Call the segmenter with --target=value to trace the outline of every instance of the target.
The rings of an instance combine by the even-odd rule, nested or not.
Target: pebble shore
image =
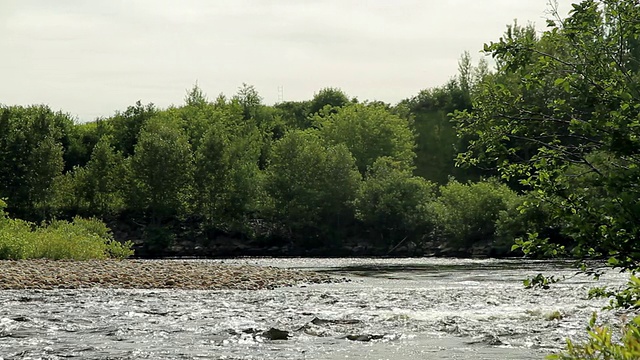
[[[63,261],[39,260],[22,260],[18,261],[2,260],[0,264],[0,290],[15,289],[70,289],[93,288],[146,289],[168,289],[217,290],[235,289],[240,290],[253,290],[292,286],[301,284],[329,283],[343,281],[324,274],[308,271],[249,265],[231,265],[215,262],[183,260],[119,260]]]

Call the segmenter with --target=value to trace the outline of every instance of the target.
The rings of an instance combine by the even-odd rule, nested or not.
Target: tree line
[[[244,84],[234,96],[209,99],[196,85],[186,93],[184,104],[163,109],[139,101],[125,110],[91,122],[79,123],[67,114],[42,105],[0,107],[0,198],[6,199],[11,216],[37,222],[71,218],[77,215],[103,219],[116,230],[117,237],[133,237],[151,257],[164,255],[173,244],[187,238],[203,244],[222,237],[296,253],[314,248],[319,255],[339,253],[348,245],[380,254],[402,244],[419,253],[427,246],[465,252],[477,245],[505,255],[512,237],[525,231],[510,220],[523,196],[493,178],[491,171],[455,167],[455,155],[465,144],[451,120],[452,112],[472,108],[471,94],[489,72],[486,61],[474,68],[467,52],[460,60],[460,74],[441,87],[426,90],[395,105],[349,98],[342,90],[328,87],[317,92],[311,100],[265,105],[255,88]]]

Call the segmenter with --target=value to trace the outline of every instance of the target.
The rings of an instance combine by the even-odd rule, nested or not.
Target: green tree
[[[18,106],[6,107],[2,106],[0,110],[0,164],[0,198],[8,198],[11,205],[9,210],[22,217],[41,220],[52,214],[53,187],[54,179],[62,174],[64,166],[62,140],[66,124],[70,121],[67,115],[59,112],[55,113],[45,106],[37,106],[25,107]]]
[[[330,145],[323,141],[315,130],[292,130],[275,143],[272,150],[271,162],[266,174],[266,190],[273,200],[273,210],[275,219],[288,229],[290,238],[300,241],[304,241],[303,245],[308,247],[337,245],[342,237],[340,232],[353,220],[353,210],[350,204],[355,198],[361,177],[355,168],[355,161],[344,144]]]
[[[124,209],[124,184],[123,179],[126,173],[124,162],[124,158],[121,153],[115,151],[115,149],[111,144],[111,139],[107,136],[102,136],[94,148],[89,161],[85,167],[76,174],[76,181],[80,187],[89,210],[94,215],[104,216],[117,214]]]
[[[521,202],[517,194],[505,185],[493,180],[465,184],[452,180],[449,184],[440,187],[440,194],[434,204],[435,219],[439,240],[453,247],[458,248],[471,249],[475,244],[487,245],[502,254],[507,253],[514,239],[500,239],[497,232],[501,218],[517,213],[517,209]]]
[[[100,137],[105,133],[100,125],[98,121],[78,124],[71,124],[66,131],[67,136],[62,138],[61,142],[64,149],[64,154],[65,172],[69,171],[78,166],[85,166],[89,160],[92,152]]]
[[[262,106],[262,98],[257,91],[254,86],[243,83],[234,97],[234,100],[238,102],[241,105],[245,120],[246,119],[256,118],[259,110]]]
[[[62,171],[64,167],[62,145],[58,143],[51,137],[46,137],[29,154],[30,171],[27,184],[29,191],[29,198],[35,211],[41,219],[45,219],[55,211],[52,207],[51,201],[54,196],[53,187],[55,178],[62,175]]]
[[[273,107],[280,111],[280,115],[288,128],[297,129],[306,129],[312,127],[312,120],[310,108],[311,102],[309,101],[289,101],[275,104]]]
[[[414,243],[421,242],[425,236],[430,235],[433,214],[430,205],[434,199],[434,185],[421,177],[414,176],[402,165],[387,157],[381,157],[373,164],[359,190],[358,195],[355,201],[356,217],[363,222],[365,228],[370,229],[371,235],[383,244],[391,247],[406,239]]]
[[[349,100],[346,94],[341,90],[337,88],[323,88],[316,94],[314,96],[309,105],[309,110],[310,114],[316,114],[318,113],[327,106],[334,110],[342,107],[349,104]]]
[[[189,142],[180,125],[180,120],[176,118],[174,113],[161,113],[149,120],[142,130],[136,145],[134,154],[131,159],[130,169],[132,182],[129,197],[129,206],[146,213],[153,224],[159,224],[167,218],[184,214],[188,207],[188,197],[192,190],[193,158]]]
[[[344,144],[354,156],[358,170],[364,175],[369,167],[380,157],[389,157],[401,164],[407,169],[412,169],[415,156],[414,147],[415,149],[414,135],[409,126],[409,121],[391,113],[384,107],[380,105],[351,104],[336,110],[336,112],[316,117],[316,121],[320,124],[320,131],[323,138],[333,144]]]
[[[539,38],[510,31],[497,42],[486,45],[485,50],[493,56],[500,67],[497,75],[482,84],[482,90],[476,95],[474,111],[458,114],[462,132],[476,135],[467,152],[460,156],[460,162],[494,162],[505,178],[518,180],[535,191],[542,201],[550,204],[564,223],[564,233],[574,239],[572,254],[581,258],[610,257],[610,264],[623,269],[637,270],[640,251],[640,193],[637,184],[640,173],[640,95],[638,46],[640,9],[635,1],[611,0],[587,0],[574,5],[568,18],[549,21],[550,29]],[[548,247],[545,239],[530,239],[520,243],[526,252]],[[556,246],[556,253],[566,249],[561,246]]]
[[[106,120],[109,124],[103,127],[112,131],[113,143],[117,151],[121,152],[127,157],[132,155],[138,140],[138,136],[148,120],[156,115],[159,112],[153,104],[142,105],[141,101],[137,101],[134,106],[129,106],[125,112],[118,112],[112,117]]]
[[[451,80],[444,86],[420,91],[418,95],[402,101],[396,107],[395,112],[404,112],[413,119],[411,124],[416,134],[416,169],[415,173],[431,181],[445,185],[451,175],[461,179],[477,178],[473,172],[466,169],[462,171],[455,167],[455,159],[458,148],[461,144],[461,139],[459,138],[449,114],[457,110],[471,109],[471,103],[466,92],[457,80]]]
[[[255,212],[260,195],[261,183],[261,174],[258,167],[261,150],[261,135],[257,128],[250,121],[243,124],[219,122],[210,125],[203,138],[202,144],[195,153],[195,174],[197,194],[196,202],[208,226],[226,230],[240,230],[248,221],[250,216]]]

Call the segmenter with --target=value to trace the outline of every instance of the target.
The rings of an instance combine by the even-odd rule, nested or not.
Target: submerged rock
[[[346,325],[358,324],[361,323],[361,320],[353,319],[334,319],[336,320],[328,319],[323,319],[316,317],[315,318],[311,320],[311,323],[315,325],[335,324]]]
[[[377,340],[381,339],[385,336],[384,335],[374,334],[365,334],[357,335],[349,334],[351,335],[346,335],[346,337],[345,338],[349,340],[354,341],[368,342],[372,340]]]
[[[272,340],[287,340],[289,337],[289,332],[287,331],[282,330],[274,328],[270,328],[270,329],[261,333],[261,336],[267,339]]]
[[[481,337],[481,338],[466,342],[468,344],[484,344],[493,346],[504,345],[502,341],[498,336],[490,334],[488,334]]]

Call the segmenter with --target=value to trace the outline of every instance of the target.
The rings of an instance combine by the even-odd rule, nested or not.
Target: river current
[[[351,280],[343,283],[301,286],[255,291],[119,290],[96,289],[82,290],[0,290],[0,359],[337,359],[540,359],[563,346],[566,338],[580,338],[592,313],[597,310],[604,321],[619,322],[620,314],[600,311],[607,301],[587,299],[588,288],[598,285],[622,285],[627,279],[624,274],[608,272],[597,283],[585,275],[577,275],[567,263],[514,260],[470,260],[422,258],[418,259],[259,259],[213,260],[233,264],[253,264],[320,271]],[[546,289],[523,289],[522,279],[539,273],[553,274],[567,279]],[[287,333],[287,340],[271,340],[262,333],[273,328]]]

